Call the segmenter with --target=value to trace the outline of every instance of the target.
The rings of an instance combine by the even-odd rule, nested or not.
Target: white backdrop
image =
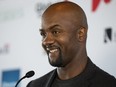
[[[32,70],[34,70],[36,74],[32,78],[26,79],[21,83],[21,87],[25,87],[27,83],[31,80],[39,77],[52,70],[54,67],[50,66],[48,62],[47,56],[43,50],[41,46],[41,37],[39,34],[39,29],[41,24],[40,17],[41,19],[41,14],[46,7],[50,4],[59,1],[64,1],[62,0],[0,0],[0,87],[1,87],[2,81],[2,72],[6,70],[19,69],[21,70],[21,78],[27,71]],[[86,13],[88,21],[89,27],[87,45],[88,56],[91,58],[94,63],[112,75],[116,76],[116,47],[116,16],[116,10],[115,12],[116,6],[116,0],[98,0],[99,4],[97,4],[98,2],[93,2],[93,0],[72,0],[72,1],[77,3],[83,8]],[[108,28],[111,32],[107,32]],[[104,42],[105,38],[107,42]],[[91,9],[94,8],[94,10]]]

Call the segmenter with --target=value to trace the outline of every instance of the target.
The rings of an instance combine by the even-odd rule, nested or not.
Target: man
[[[49,61],[51,65],[57,67],[56,69],[41,77],[37,79],[30,82],[27,86],[28,87],[116,87],[116,79],[112,76],[102,70],[92,63],[88,56],[87,57],[86,46],[86,42],[88,26],[86,16],[84,12],[81,7],[74,3],[67,1],[65,2],[61,2],[53,4],[46,9],[42,16],[42,29],[40,29],[40,33],[42,37],[42,45],[46,52],[48,56]]]

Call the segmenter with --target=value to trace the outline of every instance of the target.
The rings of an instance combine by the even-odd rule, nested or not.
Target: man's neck
[[[85,57],[83,58],[82,58],[79,60],[75,60],[70,64],[66,65],[68,66],[62,67],[58,67],[57,69],[58,77],[59,79],[64,80],[70,79],[78,75],[82,72],[83,72],[83,71],[85,68],[87,63],[87,59],[89,58]]]

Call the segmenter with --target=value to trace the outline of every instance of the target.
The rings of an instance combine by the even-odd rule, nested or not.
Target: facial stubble
[[[63,57],[60,47],[59,50],[59,55],[58,57],[55,61],[51,61],[49,57],[49,52],[48,54],[48,58],[50,65],[54,66],[55,67],[63,67]]]

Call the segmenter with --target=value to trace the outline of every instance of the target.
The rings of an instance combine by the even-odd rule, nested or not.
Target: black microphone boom
[[[18,81],[15,86],[16,87],[17,87],[17,86],[21,81],[22,80],[26,78],[28,78],[32,77],[35,73],[34,71],[30,71],[26,73],[25,76],[24,76],[19,80]]]

